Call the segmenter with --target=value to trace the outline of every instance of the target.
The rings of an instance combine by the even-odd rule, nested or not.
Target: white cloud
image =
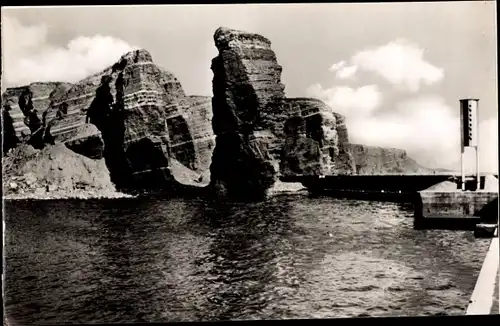
[[[341,113],[347,117],[360,117],[369,115],[380,106],[382,99],[382,95],[377,85],[368,85],[357,88],[352,88],[345,86],[338,86],[327,89],[323,89],[320,84],[315,84],[308,88],[308,94],[319,99],[323,100],[333,108],[335,112]]]
[[[493,172],[498,173],[499,169],[498,152],[498,119],[490,119],[484,121],[480,123],[479,135],[479,158],[480,162],[479,164],[482,171]]]
[[[350,78],[354,76],[357,71],[366,71],[374,73],[378,75],[399,89],[414,92],[418,91],[422,83],[429,85],[436,83],[442,80],[444,76],[443,69],[436,67],[424,59],[424,50],[417,45],[406,40],[398,39],[380,47],[365,50],[357,53],[350,58],[351,66],[346,66],[345,61],[341,61],[342,65],[337,64],[331,67],[329,71],[336,71],[339,78]]]
[[[391,108],[379,112],[383,97],[377,85],[368,85],[356,88],[341,86],[324,88],[319,84],[314,84],[307,91],[309,95],[325,101],[333,110],[345,116],[351,142],[375,146],[398,148],[406,150],[409,156],[425,166],[431,167],[460,168],[460,121],[456,110],[448,106],[441,97],[416,95]],[[358,52],[350,58],[349,63],[342,61],[333,65],[329,70],[336,73],[336,77],[340,79],[353,78],[358,71],[372,72],[385,79],[397,89],[418,92],[422,84],[430,85],[441,81],[444,77],[444,70],[431,64],[424,59],[424,50],[409,41],[399,39],[382,46]],[[480,169],[484,171],[498,171],[498,134],[497,119],[482,122],[480,129]],[[474,160],[466,165],[474,167]]]
[[[351,65],[353,66],[349,66],[341,68],[336,74],[337,78],[344,79],[348,79],[354,77],[355,74],[357,70],[358,69],[356,65]]]
[[[3,66],[4,72],[2,88],[27,84],[37,81],[60,81],[75,82],[91,74],[98,72],[117,61],[122,54],[138,48],[129,44],[124,41],[113,37],[97,35],[91,36],[81,36],[72,40],[64,47],[55,47],[48,43],[47,38],[48,29],[46,25],[24,26],[15,19],[2,16]]]
[[[343,67],[343,65],[344,67],[346,63],[345,61],[341,61],[337,63],[334,63],[329,69],[329,71],[333,71],[331,72],[337,71]]]
[[[428,167],[460,168],[460,121],[454,109],[448,106],[440,96],[416,96],[400,103],[390,113],[383,113],[377,112],[381,106],[382,96],[376,85],[365,86],[355,89],[343,86],[339,86],[325,89],[319,84],[315,84],[307,90],[309,95],[325,101],[334,111],[346,116],[346,122],[348,129],[350,142],[368,145],[402,149],[407,151],[408,155],[421,164]],[[498,135],[497,119],[482,122],[480,129],[480,170],[492,172],[498,171]],[[473,161],[466,166],[474,167]]]

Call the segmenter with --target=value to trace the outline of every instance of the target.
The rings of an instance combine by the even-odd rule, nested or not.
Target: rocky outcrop
[[[306,175],[318,175],[322,174],[323,167],[321,158],[322,154],[319,141],[315,140],[307,135],[305,118],[298,116],[289,119],[285,124],[285,135],[286,139],[283,148],[283,153],[281,158],[280,167],[281,173],[283,176]]]
[[[138,50],[126,54],[114,65],[77,83],[50,108],[48,116],[53,118],[50,133],[55,142],[62,142],[75,151],[94,158],[104,156],[113,181],[119,188],[130,189],[174,189],[177,182],[175,172],[186,176],[184,167],[195,172],[196,181],[200,181],[207,170],[214,145],[213,134],[211,130],[211,107],[207,98],[186,96],[179,81],[174,75],[154,64],[151,55],[146,50]],[[70,108],[61,114],[61,106]],[[89,130],[89,124],[98,127]]]
[[[44,113],[53,101],[59,96],[64,93],[71,87],[71,83],[51,82],[38,82],[22,87],[8,88],[2,96],[2,114],[4,118],[4,130],[8,133],[9,143],[15,144],[28,141],[32,143],[35,147],[43,147],[43,130],[48,120]],[[11,148],[15,146],[7,145]]]
[[[214,35],[215,44],[219,52],[218,56],[212,60],[213,82],[213,97],[212,101],[213,113],[212,126],[217,139],[210,169],[212,185],[218,193],[241,199],[262,198],[276,180],[276,173],[268,147],[274,136],[266,130],[266,117],[263,113],[276,106],[284,97],[284,87],[280,81],[282,68],[278,64],[269,40],[259,35],[219,27]]]
[[[354,174],[355,170],[353,158],[347,145],[348,135],[344,117],[332,112],[331,108],[321,101],[310,98],[285,98],[284,87],[281,81],[281,67],[277,62],[269,40],[259,35],[219,27],[213,38],[220,54],[212,60],[213,80],[213,130],[217,136],[211,169],[213,184],[236,196],[240,193],[246,196],[250,193],[258,197],[272,185],[277,175]]]
[[[283,148],[280,171],[283,176],[330,174],[352,174],[355,172],[353,158],[347,146],[348,140],[347,129],[345,125],[345,118],[341,115],[333,112],[331,108],[320,100],[309,98],[292,98],[285,101],[290,107],[288,111],[293,113],[294,117],[287,120],[284,127],[285,133],[284,137],[278,133],[278,139],[285,139],[285,144]],[[286,133],[288,122],[295,124],[300,123],[300,133]],[[304,151],[304,144],[311,148],[316,146],[319,152],[318,155],[309,155],[310,150]],[[294,164],[293,168],[287,164]],[[277,147],[283,147],[279,143]],[[301,139],[294,139],[297,137]]]
[[[10,147],[31,138],[37,132],[41,147],[61,144],[74,152],[96,160],[104,157],[113,182],[121,189],[134,189],[149,188],[172,189],[181,181],[200,185],[207,184],[207,173],[215,143],[211,125],[212,112],[210,97],[186,96],[180,83],[174,75],[154,64],[150,54],[143,49],[124,54],[116,64],[75,84],[50,83],[51,88],[41,94],[41,88],[32,86],[16,89],[8,89],[5,95],[4,117],[18,119],[10,124],[14,132],[4,127],[4,134],[8,132],[21,136],[12,140]],[[22,124],[30,118],[19,121],[19,113],[32,111],[19,109],[24,106],[35,106],[35,116],[41,120],[41,132]],[[21,105],[13,102],[21,97]],[[196,179],[186,181],[186,176]]]
[[[375,147],[357,144],[349,144],[349,148],[353,155],[356,169],[356,174],[364,175],[393,174],[425,174],[432,173],[434,170],[420,166],[412,159],[408,157],[406,151],[400,149]]]
[[[178,79],[171,73],[154,64],[150,53],[144,50],[136,50],[123,55],[117,63],[74,84],[62,83],[34,83],[28,86],[8,89],[2,99],[4,150],[11,161],[27,143],[43,152],[57,149],[58,160],[67,155],[72,165],[97,171],[95,175],[107,175],[118,190],[131,191],[139,190],[180,191],[206,188],[235,199],[263,199],[279,176],[347,174],[419,173],[426,170],[407,157],[404,151],[349,144],[345,118],[320,100],[309,98],[286,98],[281,80],[281,69],[269,40],[259,35],[220,27],[213,36],[219,55],[212,60],[213,82],[213,97],[186,95]],[[42,169],[40,173],[52,173]],[[76,161],[88,162],[82,165]],[[37,181],[44,177],[37,175]],[[35,161],[35,156],[27,156]]]
[[[94,125],[88,124],[80,128],[78,135],[72,139],[68,140],[63,144],[74,152],[85,156],[89,158],[98,160],[104,157],[104,141],[102,137],[101,132]]]
[[[83,85],[95,85],[95,79],[100,77],[100,86],[94,89],[95,95],[86,112],[89,122],[95,125],[102,133],[105,146],[104,154],[114,182],[120,187],[131,189],[151,189],[174,190],[177,182],[171,164],[172,158],[187,168],[193,170],[202,169],[199,156],[193,143],[201,137],[194,137],[187,119],[187,115],[194,120],[197,113],[196,108],[191,108],[191,101],[185,94],[177,78],[154,64],[150,54],[144,50],[137,50],[123,56],[117,64],[87,81],[83,81]]]
[[[190,129],[193,140],[194,149],[197,154],[194,169],[202,173],[208,173],[204,176],[209,176],[209,171],[213,151],[215,147],[215,136],[212,129],[212,119],[213,115],[212,108],[212,99],[208,96],[188,96],[189,102],[188,108],[183,114]]]
[[[103,159],[94,160],[75,153],[62,144],[58,144],[38,150],[27,144],[22,144],[1,160],[5,171],[3,175],[4,195],[8,198],[19,198],[32,197],[39,198],[56,197],[61,198],[85,196],[86,197],[118,197],[123,195],[116,192],[115,188],[110,179],[109,173]]]

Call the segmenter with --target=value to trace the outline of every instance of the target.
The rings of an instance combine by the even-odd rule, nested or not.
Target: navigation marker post
[[[466,156],[468,148],[473,148],[476,156],[475,160],[476,166],[476,180],[477,186],[476,190],[480,190],[479,156],[478,149],[478,105],[479,99],[460,99],[460,106],[461,130],[461,172],[462,176],[461,183],[461,188],[464,192],[466,188]]]

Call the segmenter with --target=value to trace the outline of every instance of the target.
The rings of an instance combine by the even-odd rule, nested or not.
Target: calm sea
[[[464,314],[490,240],[474,239],[472,232],[452,231],[413,231],[412,208],[403,204],[348,200],[291,195],[275,197],[265,202],[253,204],[229,203],[219,204],[189,200],[130,199],[91,201],[24,201],[6,202],[5,212],[6,228],[6,256],[5,311],[10,321],[20,323],[53,323],[206,321],[236,319],[333,318],[337,317]]]

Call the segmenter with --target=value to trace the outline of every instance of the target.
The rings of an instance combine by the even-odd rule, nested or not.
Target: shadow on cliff
[[[137,140],[126,141],[126,127],[127,113],[124,108],[124,82],[123,73],[119,72],[115,82],[116,99],[113,98],[110,85],[112,77],[104,75],[101,79],[101,85],[97,88],[95,97],[87,111],[86,123],[94,124],[101,132],[104,144],[104,151],[103,155],[112,180],[118,191],[147,197],[151,196],[186,197],[198,197],[206,194],[206,188],[184,184],[174,178],[172,163],[173,158],[170,146],[158,137],[143,137]],[[124,69],[123,65],[116,65],[113,69]]]
[[[123,106],[123,86],[122,88],[123,78],[118,77],[116,81],[117,91],[116,95],[117,99],[116,104],[113,105],[114,100],[112,95],[110,86],[111,76],[103,76],[101,79],[101,85],[97,88],[95,97],[87,111],[86,122],[94,124],[101,132],[105,146],[104,147],[104,158],[112,180],[118,190],[126,190],[131,186],[130,181],[131,172],[128,166],[127,161],[123,147],[125,132]]]
[[[10,110],[10,106],[6,105],[2,109],[2,122],[1,124],[3,140],[2,145],[3,155],[7,154],[9,150],[16,147],[19,143],[14,127],[13,128],[14,123],[12,118],[8,112]]]
[[[270,188],[275,180],[275,172],[273,167],[269,162],[270,159],[266,157],[267,149],[263,148],[266,144],[255,139],[251,139],[248,134],[229,133],[216,136],[216,145],[212,158],[212,163],[210,167],[212,182],[208,189],[212,198],[226,198],[231,200],[244,201],[257,201],[265,199],[266,195],[263,190]]]

